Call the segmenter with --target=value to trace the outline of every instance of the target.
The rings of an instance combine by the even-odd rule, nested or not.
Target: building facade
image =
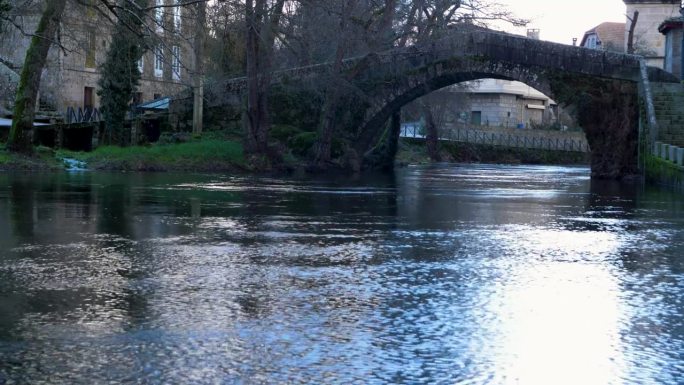
[[[625,24],[624,39],[624,43],[625,51],[627,51],[628,37],[631,24],[631,19],[637,10],[639,13],[638,20],[635,27],[634,34],[634,43],[635,53],[644,56],[648,65],[664,68],[665,50],[666,39],[658,30],[659,25],[664,21],[673,17],[679,16],[679,11],[681,4],[681,0],[623,0],[626,6],[626,12],[627,20]]]
[[[65,114],[68,109],[91,109],[100,107],[97,82],[100,77],[100,68],[105,59],[113,28],[112,21],[102,9],[97,9],[100,3],[93,0],[88,0],[81,2],[68,2],[58,34],[58,44],[52,44],[41,79],[39,109]],[[144,27],[146,36],[141,40],[146,50],[138,65],[141,72],[141,81],[131,103],[138,104],[165,96],[177,94],[192,84],[194,58],[192,48],[188,42],[193,40],[189,33],[194,32],[191,21],[190,9],[180,6],[178,0],[152,0],[153,14],[145,20],[150,20]],[[19,74],[31,39],[23,31],[35,31],[44,3],[37,2],[30,7],[18,11],[23,13],[15,17],[22,22],[22,30],[9,26],[0,32],[0,62]],[[9,87],[0,97],[5,109],[11,111],[13,96]]]

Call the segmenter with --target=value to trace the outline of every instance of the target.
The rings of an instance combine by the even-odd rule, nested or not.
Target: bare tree
[[[286,33],[286,45],[292,52],[300,65],[326,62],[330,63],[329,70],[318,86],[323,90],[323,103],[317,130],[317,138],[314,147],[312,167],[324,170],[331,159],[332,140],[339,117],[340,104],[347,95],[357,92],[351,82],[355,75],[368,64],[363,60],[350,70],[343,67],[344,58],[358,56],[391,48],[394,40],[393,24],[397,0],[372,1],[356,0],[332,1],[318,1],[302,0],[295,19],[299,24],[291,27]]]
[[[217,78],[232,78],[244,75],[245,68],[246,38],[243,4],[231,1],[214,2],[207,7],[207,27],[206,42],[207,48],[205,52],[207,62],[205,70],[208,75]]]

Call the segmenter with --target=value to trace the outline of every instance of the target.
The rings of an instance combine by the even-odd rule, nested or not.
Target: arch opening
[[[425,67],[420,75],[391,87],[387,87],[379,92],[380,103],[373,104],[368,108],[365,121],[361,126],[359,146],[375,143],[380,139],[383,131],[382,127],[406,105],[432,92],[452,85],[475,80],[490,79],[517,81],[528,85],[547,95],[561,105],[574,107],[577,124],[584,132],[591,151],[592,176],[599,178],[619,179],[625,176],[637,174],[638,118],[638,104],[636,84],[630,81],[584,76],[562,72],[536,71],[529,68],[524,69],[507,67],[502,71],[448,71]],[[371,145],[360,149],[366,155],[375,150]],[[391,140],[398,140],[399,134],[395,128],[390,136]],[[486,67],[498,69],[504,68],[490,61]],[[397,148],[391,144],[388,148]]]

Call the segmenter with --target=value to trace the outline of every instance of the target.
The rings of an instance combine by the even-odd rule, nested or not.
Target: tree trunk
[[[431,159],[433,161],[437,162],[441,161],[441,157],[439,153],[438,136],[438,129],[436,124],[434,118],[432,111],[430,107],[427,103],[422,104],[426,125],[426,144],[428,155]]]
[[[389,133],[387,137],[387,160],[383,166],[383,170],[390,171],[394,168],[394,162],[399,149],[399,140],[401,132],[401,115],[400,111],[396,111],[390,119]]]
[[[275,32],[280,22],[285,0],[278,0],[272,9],[272,15],[268,15],[267,0],[246,0],[247,41],[246,46],[247,76],[248,95],[247,106],[247,121],[245,150],[248,155],[268,155],[268,136],[270,125],[269,103],[268,96],[271,79],[273,47],[275,38]]]
[[[205,39],[206,9],[206,2],[201,2],[196,4],[197,16],[197,20],[195,32],[194,47],[195,62],[194,75],[194,94],[193,117],[193,134],[201,134],[203,130],[203,74],[204,70],[203,66]]]
[[[385,0],[385,4],[382,16],[379,23],[375,36],[372,37],[371,42],[371,48],[376,51],[384,51],[393,47],[394,37],[393,24],[396,14],[397,0]]]
[[[22,70],[13,113],[13,122],[7,142],[7,149],[14,152],[29,153],[33,150],[30,135],[33,125],[41,75],[46,62],[49,49],[56,35],[65,6],[67,0],[52,0],[46,2],[46,6],[26,54],[26,58]]]
[[[337,108],[339,97],[339,93],[335,86],[331,84],[326,91],[325,100],[322,113],[321,121],[318,130],[318,137],[314,147],[315,156],[314,165],[317,168],[322,169],[326,169],[326,163],[330,162],[331,158],[332,139],[335,125],[335,115]]]
[[[347,28],[347,19],[357,5],[358,0],[348,0],[342,9],[342,13],[340,21],[340,28],[341,36],[338,37],[337,46],[335,53],[335,59],[332,70],[332,77],[326,88],[325,95],[325,101],[318,129],[318,138],[314,146],[315,157],[314,162],[315,167],[324,169],[326,165],[331,159],[332,138],[335,126],[335,114],[337,111],[341,95],[341,72],[344,58],[347,51],[347,40],[344,36]]]
[[[259,33],[253,0],[246,0],[246,26],[247,30],[246,37],[246,70],[248,86],[247,105],[246,139],[245,148],[245,152],[251,154],[257,152],[257,143],[255,135],[258,129],[259,120],[258,99],[258,79]]]
[[[628,34],[627,47],[627,53],[630,54],[634,54],[635,50],[634,45],[634,34],[636,26],[638,21],[639,15],[639,11],[635,11],[631,19],[630,20],[630,25]]]

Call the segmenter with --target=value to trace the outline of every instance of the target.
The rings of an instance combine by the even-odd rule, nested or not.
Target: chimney
[[[538,29],[527,29],[527,37],[536,40],[540,40],[540,30]]]

